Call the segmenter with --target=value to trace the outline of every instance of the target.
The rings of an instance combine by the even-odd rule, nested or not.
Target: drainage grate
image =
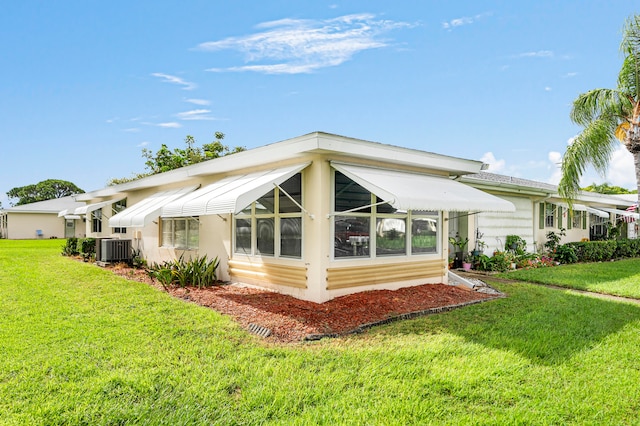
[[[269,329],[265,327],[258,325],[259,324],[250,323],[248,328],[250,332],[262,337],[265,338],[271,335],[272,331]]]

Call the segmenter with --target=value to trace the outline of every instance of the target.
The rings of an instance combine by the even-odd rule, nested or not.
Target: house
[[[503,250],[507,235],[518,235],[526,241],[528,251],[542,251],[548,231],[558,233],[562,230],[566,234],[561,238],[561,243],[585,239],[594,240],[605,238],[611,228],[611,224],[616,225],[621,229],[622,235],[631,238],[637,238],[637,225],[638,213],[626,210],[635,205],[637,198],[617,195],[609,195],[583,191],[578,195],[571,209],[564,199],[558,193],[558,187],[555,185],[481,171],[483,172],[461,176],[461,182],[510,202],[516,207],[515,212],[482,212],[476,215],[452,217],[450,223],[450,233],[468,236],[472,249],[478,236],[482,234],[482,241],[486,243],[485,252],[489,254],[496,250]]]
[[[87,203],[72,213],[86,217],[86,235],[91,237],[129,239],[150,263],[186,256],[220,257],[220,278],[269,288],[306,300],[321,302],[346,294],[373,289],[391,289],[422,284],[447,282],[449,218],[452,213],[501,212],[505,214],[516,210],[512,202],[457,181],[462,176],[479,173],[484,166],[481,162],[316,132],[288,140],[79,195],[77,199]]]
[[[86,203],[76,201],[74,196],[65,197],[16,206],[0,210],[0,238],[15,239],[58,238],[81,237],[85,235],[85,225],[81,216],[68,213],[84,205]]]

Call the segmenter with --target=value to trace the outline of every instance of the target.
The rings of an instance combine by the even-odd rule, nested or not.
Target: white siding
[[[527,245],[527,251],[531,252],[536,250],[534,242],[533,227],[533,203],[530,198],[499,195],[499,197],[509,201],[515,205],[516,209],[515,213],[507,213],[487,212],[479,213],[477,219],[477,226],[480,232],[485,234],[481,239],[488,245],[485,249],[485,254],[491,255],[495,249],[504,250],[504,245],[507,235],[518,235],[526,241]]]

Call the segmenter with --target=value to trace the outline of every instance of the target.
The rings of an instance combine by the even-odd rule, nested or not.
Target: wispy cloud
[[[155,77],[159,78],[164,82],[172,84],[182,85],[184,90],[192,90],[196,88],[197,84],[186,81],[179,77],[171,75],[160,73],[152,73],[151,75]]]
[[[469,17],[465,16],[465,17],[456,18],[442,23],[442,28],[450,31],[454,28],[472,24],[484,18],[491,16],[493,14],[490,12],[486,12]]]
[[[506,161],[503,159],[496,159],[493,152],[486,152],[480,160],[484,163],[489,165],[488,171],[492,173],[499,173],[503,171],[505,167]]]
[[[180,128],[183,126],[179,123],[175,122],[166,122],[165,123],[161,123],[155,124],[159,127],[168,128]]]
[[[204,105],[209,105],[211,102],[207,100],[203,99],[198,99],[193,98],[189,99],[185,99],[185,102],[191,103],[195,105],[206,106]]]
[[[263,23],[257,26],[258,32],[249,35],[202,43],[196,48],[206,51],[235,50],[244,54],[245,64],[256,63],[251,65],[236,66],[225,68],[212,68],[208,70],[216,72],[231,71],[250,71],[271,74],[290,74],[309,73],[325,67],[337,66],[351,59],[357,52],[386,47],[390,42],[381,36],[396,29],[411,27],[415,24],[376,19],[374,14],[353,14],[325,20],[285,19]]]
[[[567,78],[572,78],[577,76],[579,74],[576,72],[569,72],[567,73],[562,77]]]
[[[184,120],[215,120],[215,117],[210,115],[211,111],[207,109],[197,109],[178,113],[176,115],[179,119]]]
[[[555,54],[551,51],[547,50],[538,50],[540,51],[535,51],[525,52],[518,54],[512,56],[515,58],[527,58],[531,57],[536,58],[544,58],[553,57],[554,55]]]

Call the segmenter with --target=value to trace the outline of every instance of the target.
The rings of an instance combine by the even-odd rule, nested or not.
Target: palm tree
[[[623,29],[623,38],[620,49],[625,57],[619,75],[616,89],[595,89],[580,95],[574,102],[570,117],[573,122],[584,127],[583,131],[576,137],[563,156],[561,180],[559,186],[559,193],[571,203],[580,190],[579,181],[586,167],[590,165],[603,175],[607,170],[611,156],[620,141],[634,157],[637,185],[640,190],[640,14],[628,18]]]

